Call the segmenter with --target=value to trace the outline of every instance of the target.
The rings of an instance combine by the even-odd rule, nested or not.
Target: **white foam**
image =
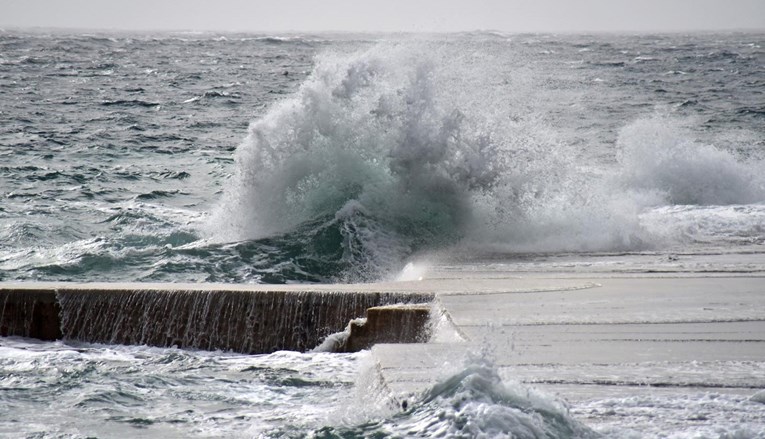
[[[413,263],[415,262],[408,262],[396,277],[395,281],[418,281],[423,279],[425,274],[427,271],[427,265],[422,262]]]
[[[734,204],[745,204],[765,201],[765,164],[757,161],[745,162],[731,152],[695,140],[692,132],[682,125],[682,121],[658,114],[638,120],[622,129],[617,144],[620,150],[619,159],[623,169],[622,180],[627,187],[645,191],[654,191],[664,197],[669,204],[719,205]]]
[[[460,242],[465,247],[506,251],[616,251],[661,248],[670,240],[684,243],[677,233],[658,230],[657,225],[678,219],[673,215],[657,220],[662,207],[677,205],[747,205],[765,201],[765,162],[696,140],[689,123],[660,110],[623,127],[614,146],[614,162],[598,162],[563,139],[542,113],[545,107],[532,97],[537,86],[525,71],[481,54],[464,55],[450,47],[419,42],[403,44],[381,44],[365,51],[349,54],[326,53],[318,59],[314,71],[295,95],[283,100],[250,126],[248,136],[236,151],[236,173],[208,225],[211,237],[219,241],[254,239],[286,232],[325,214],[343,223],[344,254],[375,267],[390,266],[398,271],[411,252]]]

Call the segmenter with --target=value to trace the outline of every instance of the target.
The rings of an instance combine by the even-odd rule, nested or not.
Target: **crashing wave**
[[[298,269],[309,272],[321,266],[322,280],[374,280],[398,271],[412,254],[453,245],[501,251],[588,251],[637,250],[659,245],[667,235],[655,236],[641,222],[641,215],[656,207],[678,204],[720,204],[751,203],[765,200],[762,163],[747,162],[725,150],[693,140],[693,134],[670,116],[659,115],[636,121],[622,130],[616,143],[615,162],[600,170],[574,147],[562,142],[544,118],[512,95],[529,96],[493,76],[513,74],[496,68],[476,69],[469,59],[456,57],[453,48],[421,42],[397,45],[379,45],[366,51],[349,55],[327,53],[318,59],[314,70],[296,94],[274,106],[266,115],[250,124],[249,134],[236,151],[236,172],[208,224],[209,233],[216,242],[239,242],[284,237],[307,243],[303,248],[317,264],[312,268],[298,262]]]
[[[565,403],[517,383],[509,383],[502,380],[494,367],[483,362],[467,365],[463,370],[433,386],[411,402],[402,403],[401,411],[351,427],[326,427],[313,433],[312,437],[334,438],[357,437],[422,437],[543,439],[563,438],[580,439],[601,438],[599,434],[573,418]]]

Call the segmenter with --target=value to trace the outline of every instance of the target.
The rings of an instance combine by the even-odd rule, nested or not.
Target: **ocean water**
[[[534,270],[580,270],[558,258],[595,258],[603,266],[627,255],[631,271],[657,270],[762,272],[765,268],[765,34],[746,33],[671,35],[510,35],[482,32],[444,35],[373,35],[101,34],[4,31],[0,39],[0,281],[138,281],[266,283],[375,281],[395,278],[410,260],[499,255],[520,265],[536,254]],[[0,339],[0,434],[10,437],[140,437],[374,436],[599,437],[765,437],[763,398],[693,394],[684,399],[616,398],[574,407],[499,378],[491,366],[475,360],[403,411],[380,398],[364,375],[369,353],[345,355],[280,353],[254,356],[148,348]],[[706,255],[705,264],[677,268],[677,255]],[[598,414],[616,406],[632,409],[619,423]],[[695,415],[710,412],[730,414],[727,420]],[[693,421],[669,423],[680,412]]]

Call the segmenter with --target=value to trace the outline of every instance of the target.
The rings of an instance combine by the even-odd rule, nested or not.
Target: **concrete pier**
[[[678,393],[706,389],[750,395],[765,387],[765,276],[753,274],[593,274],[491,273],[449,273],[423,280],[435,287],[450,285],[434,298],[442,316],[440,332],[427,344],[378,344],[371,349],[383,380],[395,400],[406,400],[475,361],[490,361],[504,379],[530,384],[573,401],[583,398],[661,391]],[[456,284],[465,285],[461,292]]]
[[[13,290],[7,290],[0,287],[0,336],[19,336],[35,338],[43,340],[56,340],[62,337],[60,326],[60,308],[55,291],[44,288],[35,288],[31,286],[18,293]]]
[[[12,335],[50,340],[61,339],[100,343],[147,345],[165,347],[172,346],[209,350],[224,350],[245,353],[266,353],[282,350],[306,351],[315,348],[330,334],[341,332],[351,320],[364,316],[368,309],[385,305],[431,302],[433,295],[422,291],[410,291],[367,285],[280,286],[149,284],[45,284],[0,284],[0,335]],[[395,337],[383,337],[378,340],[397,341]],[[413,336],[401,340],[414,341]]]
[[[359,347],[370,348],[384,387],[393,400],[407,399],[478,359],[491,361],[505,380],[518,381],[558,394],[570,400],[607,395],[704,390],[750,395],[765,388],[765,272],[645,272],[637,273],[575,269],[558,273],[523,271],[498,265],[482,271],[482,264],[457,264],[433,268],[420,280],[360,285],[254,286],[202,285],[6,284],[0,285],[1,333],[52,339],[60,337],[112,343],[141,343],[235,350],[242,352],[268,352],[278,349],[306,350],[318,345],[327,334],[342,331],[351,319],[364,316],[369,308],[398,303],[427,303],[432,305],[411,308],[411,317],[420,322],[431,308],[432,337],[425,343],[390,343],[358,327]],[[366,330],[379,334],[400,325],[400,320],[385,318],[383,311]],[[112,315],[89,305],[121,297]],[[147,327],[127,322],[158,322],[153,330],[160,338],[146,335]],[[57,311],[61,314],[60,335],[50,324]],[[87,331],[94,321],[109,330]],[[118,322],[120,313],[131,317]],[[266,332],[278,334],[277,338],[265,336]],[[275,303],[291,303],[282,309]]]
[[[354,320],[349,324],[349,336],[340,350],[346,352],[357,352],[364,349],[368,349],[377,344],[390,343],[426,343],[430,336],[430,329],[429,324],[431,308],[428,304],[408,304],[406,305],[393,305],[374,307],[367,309],[365,321]]]

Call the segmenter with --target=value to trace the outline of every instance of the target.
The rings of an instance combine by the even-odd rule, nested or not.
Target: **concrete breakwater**
[[[225,350],[243,353],[266,353],[282,350],[306,351],[318,346],[328,335],[342,331],[353,319],[365,316],[367,309],[396,303],[426,303],[432,300],[432,294],[421,292],[396,292],[374,291],[362,286],[355,292],[350,285],[339,291],[322,286],[264,286],[108,284],[0,284],[0,335],[32,337],[47,340],[63,339],[98,343],[137,344],[165,347],[170,346],[208,350]]]

